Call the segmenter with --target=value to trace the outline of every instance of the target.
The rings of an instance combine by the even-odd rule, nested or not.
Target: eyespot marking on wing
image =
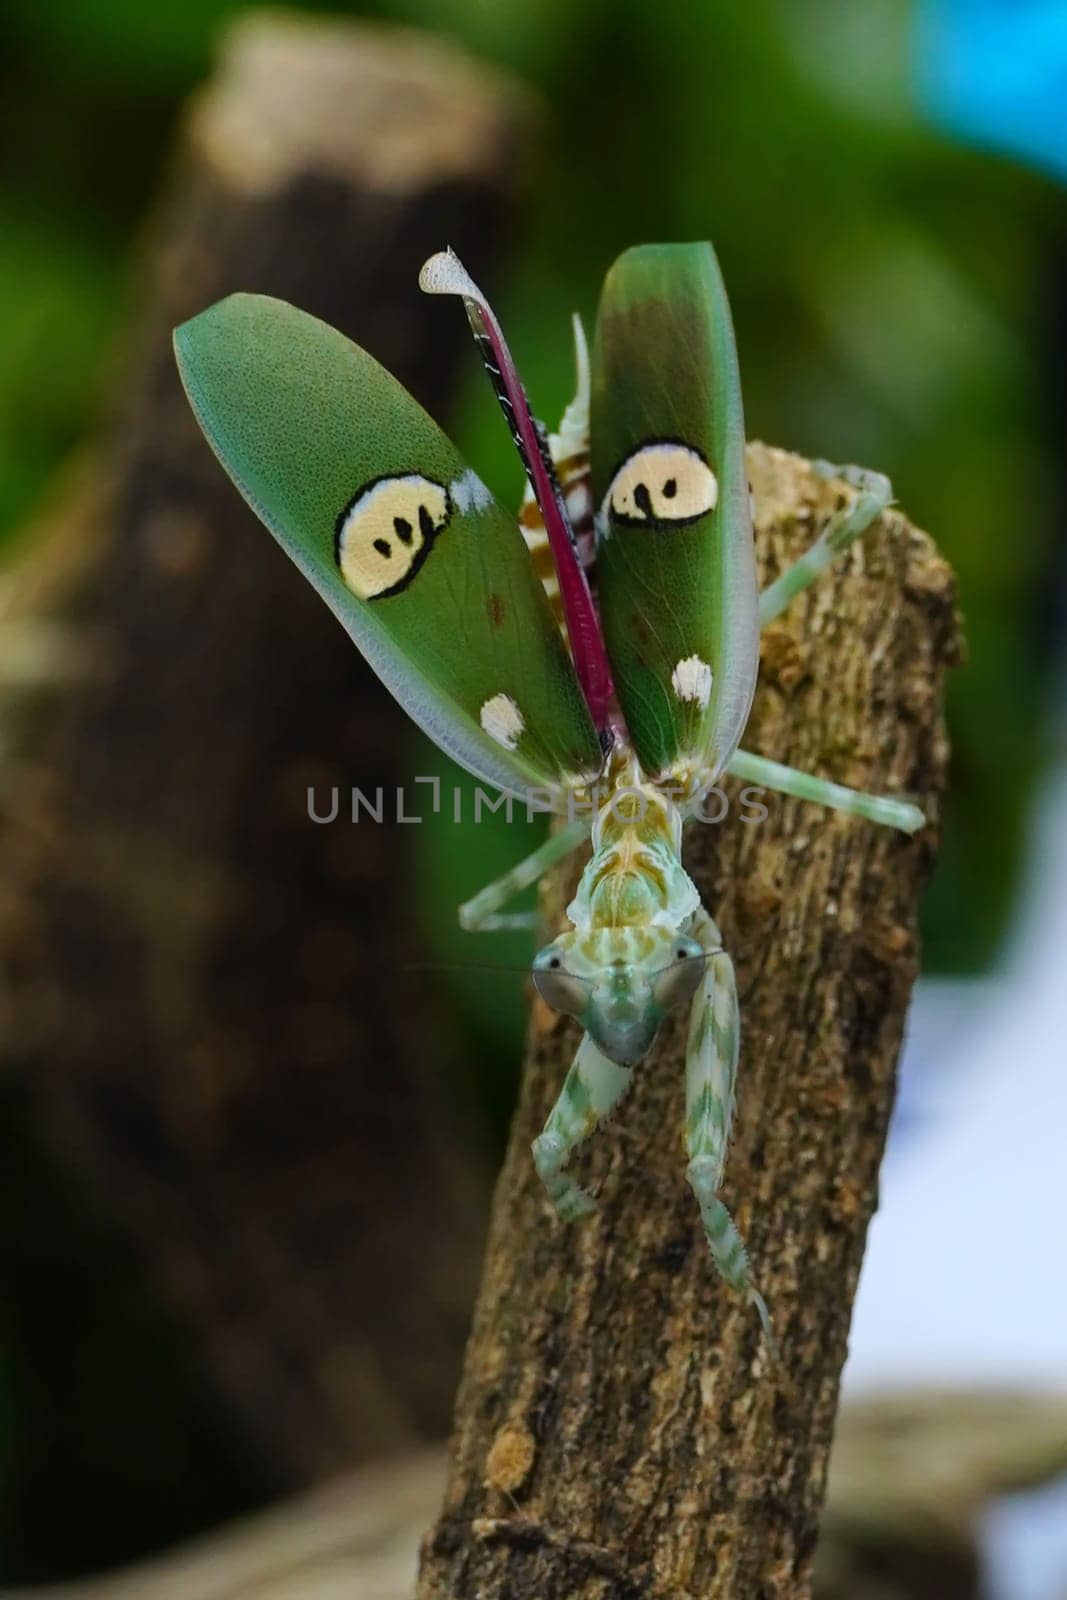
[[[680,700],[694,702],[704,709],[709,703],[713,680],[712,667],[695,654],[677,662],[672,672],[671,681],[673,689]]]
[[[617,469],[608,488],[603,507],[602,521],[606,524],[609,519],[627,526],[667,525],[676,526],[692,523],[715,508],[718,498],[718,479],[702,453],[680,440],[660,440],[646,443],[630,454]]]
[[[525,721],[515,701],[506,693],[498,693],[486,701],[481,707],[480,720],[483,730],[498,743],[509,751],[515,751],[520,736],[525,728]]]
[[[347,586],[361,599],[369,601],[393,596],[410,584],[429,555],[434,542],[449,521],[454,508],[447,488],[416,473],[378,478],[363,486],[340,514],[336,522],[335,557]]]

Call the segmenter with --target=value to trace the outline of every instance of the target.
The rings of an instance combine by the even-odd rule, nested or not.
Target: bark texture
[[[957,652],[952,577],[927,538],[894,511],[765,634],[760,686],[745,747],[862,788],[913,794],[928,811],[932,825],[914,840],[769,794],[765,823],[741,823],[735,787],[724,824],[693,829],[687,863],[737,962],[743,1023],[738,1115],[723,1194],[744,1234],[781,1343],[786,1378],[773,1369],[754,1314],[734,1301],[715,1275],[683,1171],[683,1018],[639,1069],[630,1099],[580,1161],[601,1205],[596,1218],[566,1230],[547,1208],[528,1154],[578,1044],[577,1030],[535,1002],[519,1110],[493,1210],[487,1259],[457,1410],[445,1507],[423,1547],[419,1600],[747,1600],[808,1595],[850,1314],[893,1096],[895,1066],[916,959],[916,906],[930,863],[946,760],[941,678]],[[754,444],[748,453],[764,582],[808,545],[845,491],[788,454]],[[546,911],[555,924],[574,884],[574,873],[549,885]]]
[[[400,975],[412,953],[406,855],[411,829],[310,823],[306,788],[397,783],[409,773],[408,725],[306,583],[239,500],[200,436],[178,383],[169,339],[172,326],[235,288],[291,299],[364,343],[439,415],[469,344],[460,316],[446,315],[416,289],[422,259],[450,241],[490,281],[537,113],[522,90],[438,40],[401,30],[266,15],[243,22],[227,38],[217,74],[184,119],[165,197],[148,230],[139,299],[109,428],[56,492],[50,516],[0,583],[0,1029],[8,1088],[16,1086],[62,1159],[88,1177],[93,1198],[133,1236],[151,1270],[202,1342],[213,1379],[262,1455],[267,1481],[288,1486],[446,1428],[475,1284],[487,1189],[468,1135],[453,1139],[442,1092],[453,1044],[429,989]]]

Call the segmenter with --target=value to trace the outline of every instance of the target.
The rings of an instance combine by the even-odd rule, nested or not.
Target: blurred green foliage
[[[750,434],[818,456],[863,462],[889,472],[907,512],[933,531],[958,571],[971,660],[950,686],[955,778],[943,855],[927,906],[927,969],[975,971],[989,963],[1006,922],[1042,740],[1045,650],[1038,602],[1053,563],[1051,531],[1062,440],[1051,413],[1050,279],[1064,237],[1062,194],[1010,165],[954,147],[919,124],[909,93],[909,5],[900,0],[756,0],[734,6],[675,0],[371,0],[364,6],[316,8],[395,19],[440,30],[534,82],[548,106],[544,145],[499,308],[538,411],[553,424],[572,387],[567,313],[578,308],[591,320],[601,277],[616,252],[639,239],[711,236],[719,252],[735,310]],[[222,0],[25,0],[8,11],[0,85],[0,541],[28,516],[54,468],[107,399],[108,355],[122,314],[135,231],[156,186],[180,102],[209,68],[218,28],[240,8]],[[531,845],[525,826],[452,827],[445,818],[411,831],[427,950],[441,959],[523,963],[529,941],[457,940],[453,906]],[[442,975],[468,1025],[489,1115],[502,1128],[510,1102],[522,1020],[520,981],[475,971]],[[520,487],[513,451],[472,355],[453,431],[498,493],[514,500]],[[17,1338],[0,1325],[0,1377],[19,1363]],[[143,1341],[115,1318],[114,1366]],[[447,771],[435,754],[412,743],[418,772]]]

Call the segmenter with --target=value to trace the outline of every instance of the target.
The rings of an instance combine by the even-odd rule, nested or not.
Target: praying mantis
[[[503,907],[583,844],[592,847],[561,932],[535,956],[532,980],[549,1007],[578,1020],[585,1032],[559,1096],[532,1148],[535,1167],[560,1218],[584,1216],[595,1202],[567,1171],[572,1154],[621,1100],[668,1013],[688,1007],[685,1077],[687,1173],[714,1263],[727,1285],[755,1308],[769,1337],[770,1319],[737,1228],[719,1197],[734,1110],[741,1027],[733,964],[682,860],[683,830],[722,774],[911,833],[924,825],[923,813],[905,799],[864,794],[741,749],[757,678],[760,631],[823,572],[890,504],[890,483],[878,473],[818,464],[856,491],[797,562],[758,593],[738,363],[726,289],[709,243],[634,246],[617,259],[603,285],[591,355],[575,318],[577,393],[551,436],[534,417],[500,326],[485,297],[450,250],[429,258],[419,278],[426,293],[460,296],[526,472],[527,490],[518,518],[501,506],[411,394],[365,351],[310,315],[270,297],[233,294],[175,331],[176,360],[197,420],[238,489],[338,617],[368,661],[415,722],[462,767],[506,794],[532,798],[569,817],[533,853],[459,909],[462,928],[492,930],[528,921]]]

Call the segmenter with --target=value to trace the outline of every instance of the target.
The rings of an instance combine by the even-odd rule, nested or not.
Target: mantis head
[[[604,1055],[621,1067],[633,1067],[647,1054],[666,1015],[692,999],[705,971],[705,950],[696,940],[667,929],[604,928],[582,934],[565,932],[538,953],[533,966],[534,985],[550,1007],[579,1021]]]

